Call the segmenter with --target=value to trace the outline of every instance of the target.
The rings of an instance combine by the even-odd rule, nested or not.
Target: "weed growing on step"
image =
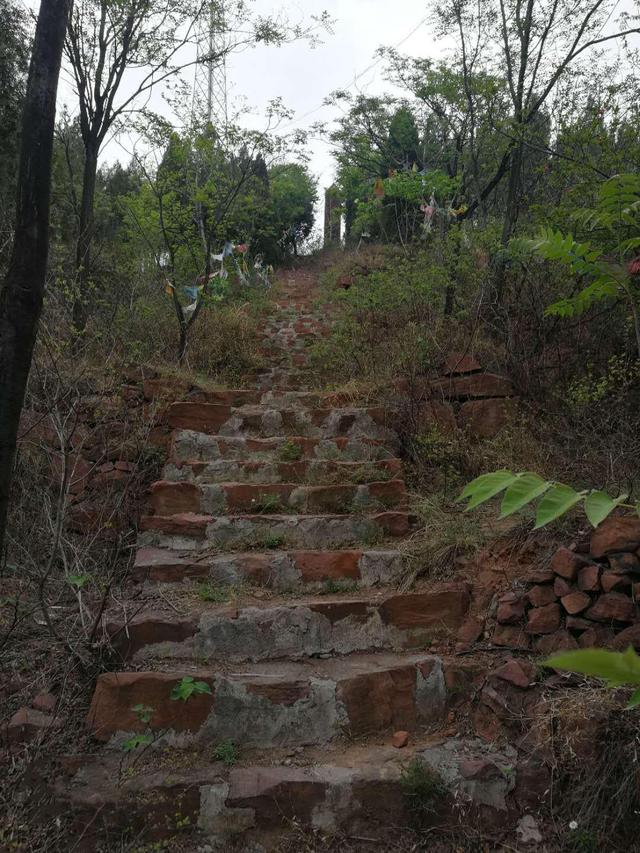
[[[284,506],[280,497],[278,494],[268,493],[261,493],[252,505],[252,511],[256,513],[267,514],[276,514],[287,510],[288,508]]]
[[[298,443],[288,440],[279,448],[278,457],[282,462],[294,462],[298,461],[302,458],[303,452],[302,448]]]
[[[319,591],[319,595],[328,595],[344,593],[352,593],[358,591],[358,585],[356,581],[346,579],[344,580],[331,578],[327,578],[323,583],[322,587]]]
[[[198,585],[198,595],[200,599],[206,602],[217,603],[221,604],[229,602],[233,597],[232,588],[228,586],[219,584],[214,584],[209,581],[205,581]]]
[[[431,824],[438,815],[449,793],[448,789],[439,773],[422,761],[416,758],[408,766],[403,769],[400,782],[407,809],[413,821],[417,827],[425,827]]]
[[[265,549],[270,550],[276,550],[284,547],[286,540],[284,535],[278,534],[267,534],[262,541],[262,545]]]
[[[170,696],[171,700],[176,701],[188,701],[192,696],[203,695],[213,695],[210,687],[205,681],[197,681],[191,676],[184,676],[181,680],[172,690]]]
[[[239,750],[236,744],[230,739],[225,739],[215,746],[213,753],[213,757],[215,760],[223,762],[226,766],[230,767],[236,764],[239,759]]]

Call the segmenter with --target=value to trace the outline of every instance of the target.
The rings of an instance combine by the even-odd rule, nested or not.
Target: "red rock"
[[[392,624],[401,629],[426,628],[436,629],[459,628],[467,614],[470,603],[469,589],[466,584],[449,583],[422,593],[415,593],[393,596],[384,601],[379,610],[384,624]]]
[[[515,411],[514,401],[509,399],[494,399],[490,398],[483,400],[473,400],[463,403],[458,414],[458,423],[461,429],[468,431],[474,437],[487,439],[495,437],[509,422],[513,418]]]
[[[556,576],[550,568],[543,568],[537,567],[528,569],[520,574],[520,580],[528,583],[539,584],[551,583],[555,580]]]
[[[154,483],[151,487],[151,503],[155,513],[162,516],[169,516],[182,513],[198,513],[200,506],[200,489],[196,484],[185,482],[174,482],[162,480]]]
[[[105,741],[118,731],[143,732],[150,724],[154,730],[198,731],[211,713],[214,705],[213,694],[201,693],[192,695],[187,701],[170,700],[172,689],[180,683],[183,674],[174,672],[112,672],[103,674],[98,677],[87,719],[88,725],[97,739]],[[154,708],[153,715],[150,723],[140,720],[133,708],[139,704]],[[209,672],[188,671],[184,673],[208,684],[213,692],[214,684]]]
[[[606,647],[610,645],[613,639],[613,634],[610,630],[599,625],[597,625],[584,631],[578,639],[578,643],[581,648],[602,647]]]
[[[579,570],[589,563],[589,561],[572,551],[566,548],[559,548],[553,556],[551,563],[551,567],[555,574],[569,581],[575,580]]]
[[[604,571],[600,580],[603,592],[607,593],[615,590],[619,591],[631,586],[631,578],[626,574],[620,574],[616,572],[612,572]]]
[[[525,609],[525,602],[523,598],[515,601],[505,601],[499,604],[496,617],[499,624],[504,625],[509,625],[516,624],[523,618]]]
[[[484,622],[474,618],[465,621],[458,631],[456,636],[457,642],[456,649],[460,651],[465,650],[473,646],[482,635],[484,628]]]
[[[470,375],[444,378],[437,380],[433,383],[434,390],[440,391],[444,396],[451,399],[480,398],[490,398],[509,397],[513,395],[513,387],[510,381],[496,374],[488,373],[478,373]]]
[[[307,582],[321,581],[334,578],[359,579],[360,575],[359,562],[362,556],[362,551],[299,551],[291,554],[303,580]]]
[[[526,650],[530,645],[530,639],[524,632],[523,628],[519,626],[503,625],[497,625],[494,630],[491,640],[492,644],[496,646],[510,648]]]
[[[613,621],[622,622],[632,622],[635,617],[635,608],[632,599],[622,594],[613,592],[600,596],[592,607],[585,614],[586,618],[590,619],[597,622],[609,622]]]
[[[611,648],[622,651],[626,650],[629,646],[633,646],[636,651],[640,651],[640,623],[638,623],[622,630],[610,643]]]
[[[5,729],[6,742],[10,745],[16,745],[22,743],[29,743],[52,728],[61,728],[62,720],[37,710],[28,708],[20,708],[11,718]]]
[[[180,643],[194,636],[198,630],[198,623],[197,618],[180,617],[168,618],[164,613],[143,612],[131,618],[125,625],[119,621],[106,622],[105,631],[115,651],[124,658],[128,658],[144,647],[167,642]]]
[[[586,593],[579,591],[575,591],[563,597],[561,600],[562,605],[568,614],[574,615],[586,610],[591,604],[591,598]]]
[[[583,591],[590,592],[596,592],[600,590],[600,568],[596,565],[589,565],[579,570],[578,577],[578,588]]]
[[[580,617],[574,616],[567,616],[566,621],[566,627],[570,630],[583,631],[591,629],[595,626],[590,621]]]
[[[640,573],[640,558],[634,553],[609,554],[608,561],[611,569],[619,573],[632,573],[636,574]]]
[[[529,590],[526,597],[534,607],[540,607],[554,602],[557,600],[557,596],[552,586],[542,586],[538,585]]]
[[[459,772],[464,779],[470,779],[487,781],[501,778],[502,773],[498,766],[488,759],[480,758],[464,758],[460,761],[459,768]]]
[[[443,366],[442,371],[442,375],[459,375],[478,372],[482,369],[478,361],[471,355],[467,353],[455,352],[451,352],[447,357]]]
[[[52,714],[55,710],[57,703],[56,697],[52,694],[47,692],[48,693],[41,693],[35,696],[32,702],[32,707],[36,710],[48,714]]]
[[[406,731],[398,731],[394,733],[392,740],[392,745],[396,748],[400,749],[406,747],[409,741],[409,733]]]
[[[619,552],[633,552],[640,548],[640,516],[619,517],[608,518],[599,525],[591,536],[590,554],[595,558],[599,558]]]
[[[561,617],[561,610],[559,604],[554,603],[541,607],[531,609],[527,615],[527,624],[525,629],[528,634],[550,634],[556,631],[560,627]]]
[[[140,529],[144,531],[156,530],[167,535],[190,536],[197,538],[204,538],[208,524],[214,521],[214,517],[205,515],[199,515],[192,513],[182,513],[167,517],[163,516],[145,516],[140,519]]]
[[[578,644],[575,639],[566,631],[560,630],[550,634],[537,638],[535,642],[535,647],[538,652],[545,655],[549,655],[558,651],[573,650],[578,649]]]
[[[513,685],[519,688],[528,688],[531,683],[530,674],[527,673],[519,661],[515,659],[511,659],[493,673],[496,677]]]
[[[231,406],[191,402],[177,402],[170,405],[167,415],[167,421],[170,427],[177,429],[184,429],[207,433],[216,433],[224,423],[230,419],[232,412]]]
[[[573,591],[573,588],[564,578],[557,576],[554,582],[554,591],[559,599],[569,594]]]

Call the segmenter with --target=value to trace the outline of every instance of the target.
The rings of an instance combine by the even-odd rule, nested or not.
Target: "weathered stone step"
[[[386,426],[387,414],[383,407],[316,409],[270,409],[264,406],[246,406],[235,408],[227,405],[192,402],[175,402],[168,408],[167,421],[171,428],[225,436],[248,434],[256,436],[270,437],[287,435],[317,437],[367,437],[383,440],[393,440],[395,434]]]
[[[311,766],[255,764],[226,768],[221,761],[209,763],[200,752],[187,766],[170,764],[161,770],[136,766],[136,753],[128,758],[109,751],[98,758],[93,754],[61,763],[68,769],[51,782],[56,802],[70,820],[76,837],[88,841],[87,850],[107,849],[98,845],[126,833],[138,843],[192,843],[190,849],[202,849],[207,844],[221,850],[254,850],[256,841],[266,853],[281,849],[282,838],[291,835],[291,825],[320,836],[340,834],[367,839],[365,849],[398,850],[404,826],[408,829],[406,850],[414,849],[416,812],[402,779],[407,765],[413,762],[435,771],[434,781],[443,781],[445,788],[424,793],[429,814],[429,844],[445,851],[460,824],[465,837],[470,824],[478,830],[514,831],[524,810],[536,813],[546,796],[532,787],[531,779],[546,777],[533,759],[519,758],[514,749],[457,737],[443,743],[420,737],[401,750],[380,743],[337,750],[326,749]],[[128,772],[128,761],[136,772]]]
[[[463,583],[447,583],[434,586],[425,591],[402,594],[302,596],[294,603],[257,603],[250,606],[193,604],[189,617],[178,617],[176,613],[140,612],[124,625],[120,619],[107,622],[106,630],[118,652],[124,657],[208,661],[236,661],[278,659],[296,659],[321,655],[348,654],[359,651],[416,649],[431,642],[435,636],[457,630],[464,620],[470,605],[469,587]]]
[[[342,548],[361,543],[373,545],[388,537],[406,536],[410,528],[410,514],[402,511],[387,511],[382,513],[355,515],[315,514],[311,515],[253,514],[226,516],[215,516],[186,513],[169,516],[150,516],[141,518],[138,544],[169,548],[174,550],[189,549],[200,551],[207,549],[235,550],[283,548],[332,549]]]
[[[338,437],[321,439],[302,436],[279,436],[268,438],[254,438],[242,436],[219,437],[189,430],[174,431],[169,457],[174,463],[200,461],[206,462],[221,459],[288,462],[306,460],[349,461],[368,461],[393,458],[394,454],[379,439]]]
[[[298,663],[253,664],[249,671],[218,673],[205,668],[164,671],[111,672],[99,675],[88,715],[88,724],[96,739],[122,741],[134,734],[149,730],[181,745],[214,743],[231,738],[245,747],[264,748],[326,744],[340,736],[359,737],[394,728],[413,732],[419,724],[441,721],[446,709],[446,687],[441,659],[423,654],[406,656],[385,654]],[[192,696],[186,701],[171,699],[172,692],[186,676],[207,685],[211,692]],[[137,705],[154,709],[149,720],[141,720],[134,709]]]
[[[235,553],[199,557],[152,547],[138,549],[132,575],[137,581],[174,582],[190,578],[208,579],[211,583],[233,586],[247,583],[279,590],[319,587],[327,582],[349,582],[363,588],[390,583],[402,571],[402,558],[399,552],[391,550],[377,551],[358,550],[342,551],[282,551]]]
[[[402,473],[403,467],[401,460],[396,458],[374,461],[346,462],[327,460],[309,460],[305,459],[295,462],[264,461],[248,461],[228,459],[221,459],[209,462],[188,460],[184,462],[167,464],[163,471],[163,479],[176,483],[223,483],[228,482],[266,484],[277,483],[314,483],[319,485],[334,483],[357,483],[378,482],[396,478]]]
[[[216,484],[177,482],[161,480],[151,486],[151,504],[156,515],[167,516],[182,513],[221,515],[240,513],[278,513],[289,512],[309,514],[320,513],[353,513],[381,511],[391,509],[407,510],[407,494],[403,480],[396,479],[362,484],[309,485],[296,483],[228,483]]]

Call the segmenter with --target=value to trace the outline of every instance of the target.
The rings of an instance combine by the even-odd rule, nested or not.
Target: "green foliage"
[[[203,601],[217,603],[225,603],[231,600],[232,596],[232,592],[229,586],[218,584],[214,584],[209,581],[198,584],[198,595]]]
[[[213,752],[213,756],[216,761],[221,761],[228,767],[235,765],[239,759],[239,750],[236,744],[230,739],[225,739],[215,746]]]
[[[599,678],[605,680],[609,687],[617,687],[629,685],[638,687],[630,699],[627,708],[633,708],[640,705],[640,658],[631,646],[624,653],[613,652],[603,649],[588,649],[565,652],[553,656],[544,661],[544,665],[556,669],[563,670]]]
[[[627,254],[640,250],[640,174],[620,174],[600,184],[595,208],[575,212],[573,217],[576,227],[595,235],[595,242],[580,242],[571,234],[564,235],[550,228],[544,229],[540,237],[530,242],[531,249],[546,260],[556,261],[568,266],[573,274],[589,282],[578,293],[557,301],[548,307],[547,313],[562,316],[571,316],[583,313],[595,303],[620,296],[628,302],[633,316],[638,354],[640,356],[640,323],[636,273],[624,263]]]
[[[419,826],[427,825],[431,820],[437,816],[449,792],[441,776],[432,768],[416,757],[407,767],[403,769],[400,782],[407,809],[411,815],[414,822]]]
[[[619,506],[631,508],[625,501],[629,495],[623,494],[614,499],[600,490],[586,490],[578,492],[565,484],[544,480],[535,473],[525,472],[515,474],[508,470],[501,470],[480,476],[465,486],[458,500],[468,500],[467,510],[473,509],[503,492],[503,496],[500,511],[500,518],[505,518],[523,509],[535,500],[541,498],[537,507],[535,529],[543,527],[564,515],[575,506],[582,502],[584,511],[590,523],[595,527],[603,521]],[[634,508],[640,516],[640,504]]]
[[[123,752],[131,752],[143,747],[149,746],[153,741],[153,736],[150,734],[136,734],[129,738],[122,745]]]
[[[278,451],[278,456],[281,461],[286,462],[294,462],[298,461],[302,458],[303,452],[302,447],[297,443],[289,439],[281,445]]]
[[[181,680],[172,690],[170,696],[171,700],[176,701],[186,701],[193,696],[202,695],[213,695],[210,687],[205,681],[197,681],[191,676],[184,676]]]

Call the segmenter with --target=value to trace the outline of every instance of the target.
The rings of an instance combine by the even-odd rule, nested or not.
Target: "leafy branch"
[[[499,518],[504,519],[524,509],[530,504],[539,499],[536,510],[535,529],[541,528],[561,517],[573,508],[581,504],[590,523],[595,528],[610,515],[617,507],[632,509],[640,516],[640,503],[634,505],[625,503],[629,495],[624,493],[614,499],[602,490],[589,490],[577,491],[565,484],[554,481],[545,480],[537,474],[532,472],[514,473],[508,470],[500,470],[479,476],[465,487],[458,500],[468,500],[466,510],[474,509],[483,503],[503,493]]]

